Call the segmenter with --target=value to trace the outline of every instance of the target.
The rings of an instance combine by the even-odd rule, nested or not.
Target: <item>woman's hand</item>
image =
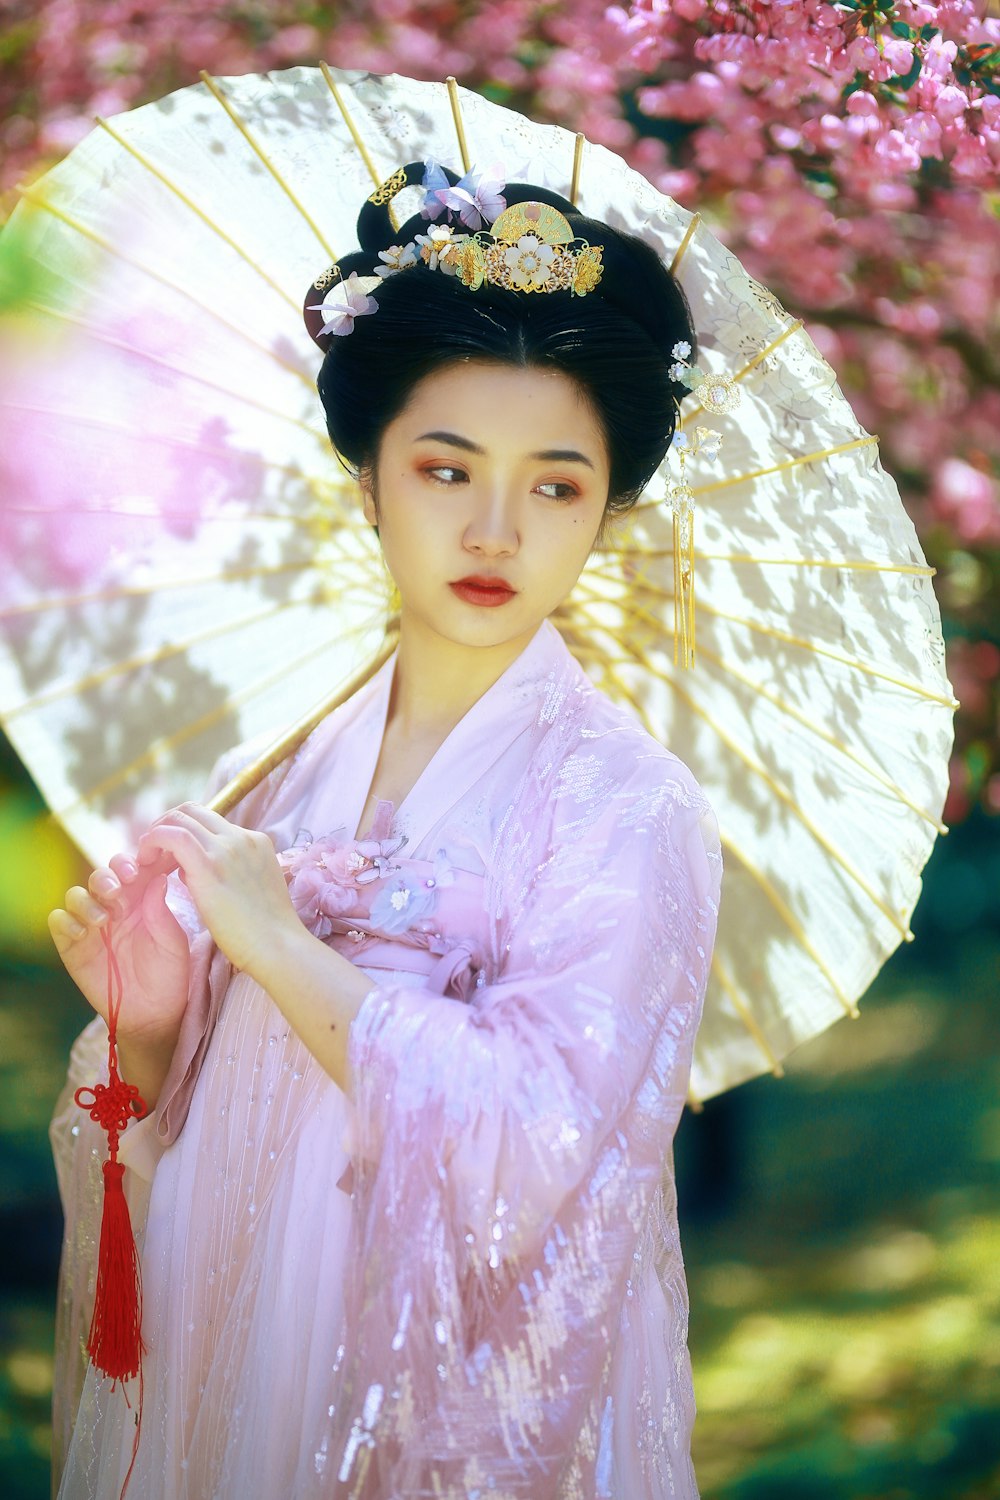
[[[187,1003],[190,961],[188,938],[166,903],[165,861],[142,868],[126,854],[116,854],[107,866],[94,869],[86,887],[74,886],[66,892],[65,906],[49,913],[48,926],[61,961],[95,1011],[108,1021],[108,959],[101,933],[111,919],[113,947],[121,975],[123,1002],[119,1031],[122,1038],[158,1047],[174,1039]]]
[[[294,931],[301,926],[271,839],[264,833],[238,827],[203,805],[187,802],[159,817],[138,842],[137,855],[140,869],[162,858],[162,852],[172,856],[203,920],[215,941],[233,965],[254,977],[265,962],[269,946],[280,931]]]

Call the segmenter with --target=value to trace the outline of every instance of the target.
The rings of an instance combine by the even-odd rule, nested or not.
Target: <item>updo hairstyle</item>
[[[638,238],[580,214],[566,198],[531,184],[507,183],[503,190],[507,205],[535,201],[550,204],[566,217],[576,236],[603,248],[603,274],[598,287],[581,297],[567,289],[542,294],[513,291],[485,282],[473,292],[454,276],[420,263],[388,276],[370,293],[378,302],[377,314],[357,317],[350,335],[330,336],[317,384],[332,445],[355,475],[374,471],[383,431],[405,407],[416,384],[433,371],[466,360],[561,372],[581,386],[601,422],[609,451],[610,479],[606,515],[630,510],[663,460],[676,430],[677,403],[688,389],[669,375],[673,345],[680,339],[691,345],[690,363],[697,362],[696,336],[685,293],[651,247]],[[342,277],[375,275],[379,251],[408,243],[433,223],[418,213],[394,230],[387,206],[366,202],[358,218],[359,250],[339,260]],[[421,184],[425,163],[414,163],[404,168],[408,186]],[[446,209],[438,221],[466,233],[458,217]]]

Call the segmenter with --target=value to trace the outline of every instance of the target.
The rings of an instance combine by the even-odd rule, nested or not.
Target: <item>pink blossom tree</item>
[[[0,88],[0,192],[9,208],[16,181],[42,172],[89,130],[94,113],[113,114],[196,80],[201,67],[220,75],[327,60],[336,65],[459,81],[537,117],[558,121],[619,152],[664,191],[703,214],[714,230],[805,325],[836,371],[864,426],[876,433],[934,565],[949,638],[949,670],[962,705],[947,818],[959,820],[975,802],[1000,812],[1000,646],[994,608],[1000,582],[1000,300],[1000,25],[995,6],[952,0],[933,5],[900,0],[634,0],[630,6],[582,0],[352,0],[323,11],[303,0],[40,0],[0,0],[5,68]]]

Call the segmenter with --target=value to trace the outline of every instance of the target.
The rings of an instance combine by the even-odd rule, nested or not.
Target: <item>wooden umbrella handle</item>
[[[220,789],[206,805],[224,816],[252,790],[273,769],[295,750],[325,717],[354,694],[381,668],[396,647],[396,637],[391,633],[378,649],[373,658],[341,687],[310,710],[283,733],[256,758]]]

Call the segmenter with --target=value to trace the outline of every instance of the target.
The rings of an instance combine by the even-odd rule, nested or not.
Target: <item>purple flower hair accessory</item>
[[[422,217],[436,220],[446,208],[456,215],[470,231],[477,232],[492,223],[507,206],[502,192],[505,182],[502,166],[495,164],[485,172],[470,170],[453,187],[440,165],[430,159],[426,164],[422,185],[425,190],[425,198],[420,210]]]
[[[357,272],[352,272],[346,281],[335,282],[327,292],[321,304],[308,304],[308,310],[321,312],[325,321],[319,332],[319,336],[330,334],[340,336],[349,334],[353,331],[355,317],[375,313],[379,307],[375,299],[367,295],[360,283]]]

